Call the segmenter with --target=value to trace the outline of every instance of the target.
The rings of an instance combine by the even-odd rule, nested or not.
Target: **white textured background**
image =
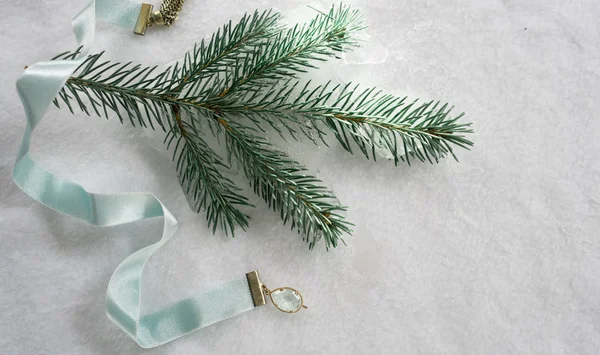
[[[161,220],[110,229],[93,228],[42,207],[24,195],[11,181],[11,169],[24,126],[23,112],[13,86],[23,67],[74,47],[69,22],[83,1],[2,1],[0,73],[1,150],[0,171],[0,353],[5,354],[333,354],[597,354],[600,350],[600,164],[599,75],[600,1],[495,0],[448,1],[372,0],[353,1],[365,10],[371,36],[382,44],[389,55],[383,64],[339,66],[335,69],[343,80],[355,79],[399,94],[452,101],[474,124],[476,144],[472,152],[459,151],[460,164],[449,159],[438,165],[395,166],[385,161],[375,163],[344,153],[338,145],[330,150],[305,144],[288,148],[292,155],[311,167],[351,209],[347,217],[358,226],[347,247],[328,252],[319,248],[312,252],[257,199],[250,230],[234,240],[208,233],[204,220],[190,211],[179,188],[171,161],[150,146],[143,132],[100,119],[51,110],[34,138],[34,154],[40,161],[93,191],[151,191],[164,201],[181,223],[180,232],[151,262],[147,271],[155,274],[145,288],[155,294],[152,304],[159,305],[258,268],[264,280],[270,286],[290,285],[302,290],[310,309],[291,317],[264,306],[156,349],[144,352],[104,316],[104,291],[113,269],[131,252],[157,238]],[[275,7],[287,14],[294,13],[305,1],[188,0],[179,22],[170,31],[151,31],[144,39],[101,24],[97,47],[116,59],[161,65],[174,59],[222,23],[257,8]]]

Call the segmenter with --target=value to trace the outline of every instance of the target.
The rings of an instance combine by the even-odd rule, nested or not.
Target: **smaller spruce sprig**
[[[154,67],[102,61],[103,53],[89,56],[68,80],[55,101],[57,107],[62,101],[73,113],[76,106],[85,113],[110,118],[115,114],[122,123],[166,131],[165,144],[172,153],[182,188],[192,208],[206,213],[208,225],[216,232],[218,228],[233,236],[237,227],[244,229],[250,224],[242,209],[253,207],[228,175],[232,167],[239,166],[257,195],[288,224],[299,233],[312,249],[322,237],[327,248],[339,246],[344,234],[352,234],[352,224],[342,216],[346,210],[322,181],[310,174],[304,166],[266,140],[265,133],[271,128],[285,138],[298,139],[304,135],[314,142],[327,143],[325,136],[331,132],[344,149],[351,153],[357,149],[368,158],[377,159],[376,151],[388,151],[397,166],[401,161],[410,164],[416,160],[434,163],[453,153],[455,147],[468,149],[473,143],[465,136],[471,132],[470,123],[462,123],[463,114],[453,115],[450,105],[434,101],[421,103],[416,100],[386,94],[374,88],[362,88],[357,84],[335,85],[331,83],[315,86],[309,81],[305,82],[298,76],[322,62],[358,46],[355,34],[365,28],[359,10],[341,5],[318,15],[308,23],[287,29],[280,24],[280,15],[271,11],[246,15],[236,24],[227,23],[207,41],[201,41],[174,66],[161,71]],[[208,133],[216,136],[226,147],[226,160],[216,153],[204,138]],[[76,58],[78,52],[60,54],[56,59]]]

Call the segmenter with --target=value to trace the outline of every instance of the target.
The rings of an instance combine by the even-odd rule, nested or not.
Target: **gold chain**
[[[184,0],[163,0],[161,5],[160,10],[153,13],[149,20],[148,26],[152,26],[153,24],[157,24],[169,26],[172,26],[175,21],[176,21],[181,10],[184,2]],[[160,20],[160,19],[162,19],[162,24]]]
[[[185,0],[163,0],[159,11],[153,11],[153,6],[149,4],[143,3],[141,7],[137,23],[134,29],[134,33],[142,35],[145,34],[146,28],[155,25],[159,25],[172,26],[177,19]]]

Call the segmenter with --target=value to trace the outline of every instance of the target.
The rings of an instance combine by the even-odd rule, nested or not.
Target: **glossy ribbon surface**
[[[141,315],[142,296],[141,289],[144,266],[153,253],[175,234],[177,227],[177,220],[153,194],[141,193],[119,194],[103,194],[89,193],[80,185],[57,176],[34,161],[28,153],[32,133],[43,117],[47,109],[69,77],[88,55],[94,41],[96,20],[131,30],[134,26],[140,9],[140,4],[124,0],[91,0],[73,20],[73,29],[78,42],[82,47],[81,54],[74,60],[63,60],[40,62],[28,68],[17,82],[17,89],[25,111],[27,125],[13,173],[14,182],[29,196],[48,207],[96,226],[109,227],[156,217],[164,217],[163,237],[157,242],[139,250],[127,257],[115,270],[109,283],[106,298],[106,310],[109,317],[141,346],[147,348],[158,346],[201,328],[254,308],[247,280],[245,276],[227,283],[218,288],[180,301],[151,314]]]

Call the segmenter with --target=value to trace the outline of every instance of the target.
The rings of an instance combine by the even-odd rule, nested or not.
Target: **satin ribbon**
[[[27,124],[13,173],[13,180],[25,193],[45,206],[93,225],[107,227],[130,223],[154,217],[164,217],[163,237],[157,242],[141,249],[128,256],[115,270],[109,282],[106,297],[106,310],[108,317],[136,341],[141,347],[148,348],[155,347],[178,338],[193,331],[252,309],[254,305],[246,276],[231,281],[213,290],[185,299],[147,315],[141,315],[141,304],[144,296],[141,291],[144,266],[150,257],[173,236],[177,228],[177,221],[155,195],[147,193],[103,194],[89,193],[82,186],[53,174],[32,159],[28,152],[32,133],[43,117],[47,109],[67,80],[88,55],[94,41],[96,19],[127,29],[133,29],[139,13],[140,4],[125,0],[91,0],[73,20],[72,24],[77,41],[82,47],[82,53],[74,60],[59,60],[36,63],[27,69],[17,81],[17,89],[24,108]]]

